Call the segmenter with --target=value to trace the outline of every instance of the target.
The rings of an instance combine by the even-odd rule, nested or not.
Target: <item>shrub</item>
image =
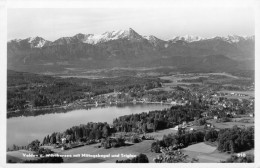
[[[40,149],[36,152],[36,154],[45,156],[46,154],[50,154],[55,153],[49,149],[42,148],[38,148]]]
[[[151,144],[151,152],[160,153],[160,142],[158,141],[154,142]]]
[[[213,142],[217,140],[218,136],[218,131],[217,131],[213,129],[210,130],[205,133],[205,141],[208,141]]]
[[[247,155],[244,157],[238,157],[237,155],[233,155],[225,161],[222,161],[222,163],[253,163],[254,161],[254,155]]]

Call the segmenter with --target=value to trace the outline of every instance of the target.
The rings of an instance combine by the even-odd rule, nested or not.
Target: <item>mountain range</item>
[[[50,41],[46,40],[41,37],[32,37],[24,39],[15,39],[8,42],[7,45],[8,69],[33,72],[56,71],[61,71],[67,68],[80,68],[93,69],[102,68],[125,67],[141,67],[168,66],[173,66],[178,69],[189,68],[199,68],[220,71],[231,68],[246,69],[253,69],[255,41],[255,36],[241,36],[235,35],[224,37],[203,38],[198,36],[185,35],[187,36],[178,36],[166,41],[158,38],[152,35],[148,36],[143,36],[139,34],[134,30],[130,28],[127,30],[123,30],[107,32],[100,34],[77,34],[71,37],[62,37],[54,41]]]

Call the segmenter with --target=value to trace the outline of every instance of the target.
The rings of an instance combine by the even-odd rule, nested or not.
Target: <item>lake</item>
[[[89,122],[103,122],[112,123],[114,119],[120,116],[145,112],[156,110],[161,110],[165,108],[169,108],[169,105],[155,104],[135,104],[137,105],[131,104],[133,105],[127,105],[119,107],[117,106],[97,107],[86,110],[87,109],[81,110],[74,110],[69,112],[63,113],[54,113],[43,115],[24,117],[25,116],[19,117],[14,117],[7,120],[7,146],[11,148],[13,144],[18,145],[26,145],[33,140],[37,139],[41,142],[45,136],[54,132],[62,132],[71,127],[82,124],[86,124]]]

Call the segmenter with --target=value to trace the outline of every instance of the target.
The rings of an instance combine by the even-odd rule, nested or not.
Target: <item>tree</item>
[[[43,145],[48,144],[46,142],[46,138],[45,136],[42,143]]]
[[[108,130],[110,130],[109,126],[105,125],[107,126],[104,126],[102,132],[102,136],[106,138],[107,137],[110,135],[110,131]]]
[[[219,133],[218,138],[218,150],[224,152],[228,151],[236,153],[242,151],[250,149],[253,147],[254,147],[254,129],[253,127],[245,128],[242,129],[237,127],[233,127],[235,128],[221,130]]]
[[[146,123],[143,123],[142,128],[142,132],[145,133],[147,132],[147,127]]]
[[[244,157],[238,157],[237,155],[233,155],[225,161],[222,161],[222,163],[253,163],[254,161],[254,155],[247,155]]]
[[[40,142],[39,140],[35,140],[31,142],[28,146],[28,148],[32,150],[33,151],[38,151],[39,150]]]
[[[154,120],[154,126],[153,131],[155,132],[157,130],[158,124],[158,120]]]
[[[44,156],[47,154],[50,154],[55,153],[49,149],[42,148],[38,148],[40,149],[35,153],[39,155],[40,155],[40,154]]]
[[[13,145],[13,149],[14,151],[17,150],[17,147],[14,143]]]
[[[70,138],[70,142],[71,141],[75,142],[76,141],[76,137],[75,134],[71,134]]]
[[[209,141],[213,142],[217,140],[218,136],[218,131],[214,130],[215,129],[211,129],[205,133],[205,141]]]
[[[89,139],[95,139],[95,131],[93,130],[92,129],[89,135]]]
[[[52,134],[50,138],[50,142],[51,144],[55,144],[56,142],[56,135],[54,134]]]
[[[160,153],[160,148],[159,141],[155,141],[157,142],[153,142],[151,145],[151,152]]]
[[[146,155],[141,153],[142,154],[140,154],[134,159],[137,161],[132,163],[149,163],[149,160],[147,156]]]
[[[46,143],[45,144],[51,143],[50,142],[50,138],[48,134],[46,138]]]
[[[96,130],[95,133],[95,139],[99,139],[102,138],[102,131],[98,130]]]
[[[61,133],[58,132],[56,135],[56,142],[60,143],[61,139]]]

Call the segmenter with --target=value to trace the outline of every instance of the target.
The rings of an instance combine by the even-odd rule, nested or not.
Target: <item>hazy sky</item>
[[[172,8],[91,8],[69,9],[58,9],[52,8],[46,9],[42,8],[38,9],[8,9],[8,20],[7,24],[8,28],[8,40],[19,38],[23,39],[28,37],[39,36],[49,40],[55,40],[61,37],[72,36],[78,33],[91,34],[100,34],[108,31],[132,28],[140,34],[143,35],[153,35],[166,40],[178,35],[186,35],[186,34],[202,36],[202,37],[225,36],[229,34],[248,35],[254,35],[254,10],[249,7],[186,7],[174,7]]]

